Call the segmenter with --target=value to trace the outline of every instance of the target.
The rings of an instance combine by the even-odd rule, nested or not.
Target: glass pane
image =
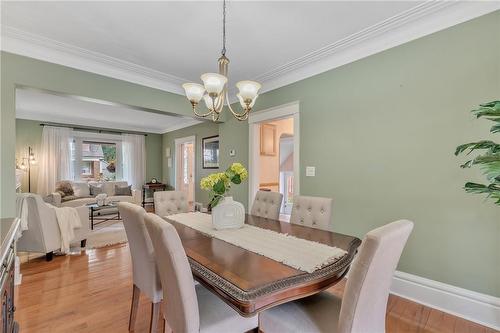
[[[112,143],[104,143],[84,141],[82,144],[82,165],[81,178],[87,180],[116,180],[116,144]]]

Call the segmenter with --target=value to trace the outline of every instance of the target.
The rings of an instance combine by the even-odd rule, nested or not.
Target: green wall
[[[16,145],[16,158],[20,158],[22,156],[27,156],[28,146],[32,146],[36,155],[40,150],[43,127],[39,125],[42,122],[22,119],[16,119],[16,137],[15,141]],[[149,180],[153,177],[160,179],[162,174],[162,161],[161,157],[162,143],[162,135],[153,133],[149,133],[145,138],[146,152],[146,180]],[[33,165],[31,172],[31,191],[36,193],[37,187],[38,165]],[[22,192],[28,192],[28,181],[27,176],[24,176],[22,184]]]
[[[196,139],[195,164],[196,164],[195,177],[195,201],[203,203],[205,207],[209,202],[209,196],[207,192],[200,189],[199,185],[200,179],[211,173],[218,172],[218,169],[202,169],[202,138],[213,136],[219,134],[219,125],[211,122],[203,122],[203,123],[185,128],[163,134],[162,149],[163,166],[162,181],[174,187],[175,181],[175,139],[191,136],[195,135]],[[171,152],[172,164],[171,168],[168,167],[167,159],[165,152],[167,147],[170,147]]]
[[[162,134],[156,134],[150,133],[145,137],[146,155],[146,180],[150,181],[153,177],[159,180],[162,178]]]
[[[43,128],[40,124],[40,122],[30,120],[16,119],[15,124],[16,124],[15,153],[16,158],[19,164],[21,163],[21,157],[26,157],[28,154],[28,147],[30,146],[34,149],[35,157],[39,160],[40,156],[39,155]],[[31,166],[31,192],[37,192],[38,164],[36,164]],[[21,188],[23,192],[28,192],[28,177],[26,174],[23,178]]]
[[[467,180],[485,181],[478,170],[463,170],[459,166],[466,158],[453,156],[456,145],[480,139],[495,139],[498,143],[500,135],[489,135],[490,122],[483,120],[475,120],[469,111],[480,103],[500,99],[500,12],[493,13],[293,84],[261,95],[257,102],[256,111],[300,100],[300,182],[301,194],[330,197],[334,199],[333,221],[335,230],[362,237],[369,230],[404,217],[415,222],[415,228],[399,264],[398,270],[500,297],[500,208],[482,197],[464,193],[462,186]],[[222,165],[229,164],[228,149],[237,148],[237,159],[248,165],[248,123],[229,120],[220,126]],[[239,188],[236,199],[247,204],[247,184]],[[316,177],[305,177],[305,166],[316,166]]]
[[[1,76],[0,156],[1,160],[0,167],[0,217],[15,216],[15,127],[15,92],[16,86],[25,86],[55,91],[67,94],[94,98],[136,106],[185,115],[192,116],[191,108],[183,96],[87,72],[59,65],[5,52],[0,52]]]

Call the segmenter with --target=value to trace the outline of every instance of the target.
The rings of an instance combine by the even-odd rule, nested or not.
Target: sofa
[[[107,201],[120,202],[128,202],[137,204],[141,204],[141,192],[137,190],[131,190],[131,195],[117,195],[115,192],[115,186],[122,187],[127,187],[128,183],[125,181],[106,181],[102,182],[92,181],[63,181],[70,183],[74,194],[72,195],[63,196],[61,192],[54,192],[47,197],[46,201],[58,207],[78,207],[96,203],[95,195],[91,195],[90,186],[96,186],[101,188],[103,193],[107,193]]]
[[[61,246],[61,238],[59,226],[57,220],[55,209],[42,200],[40,196],[34,194],[26,199],[27,201],[28,214],[27,219],[28,225],[28,229],[23,231],[21,236],[17,242],[17,251],[30,252],[45,253],[48,261],[52,259],[53,252],[59,250]],[[82,227],[74,230],[75,237],[72,242],[81,242],[81,246],[85,247],[86,239],[90,231],[89,215],[87,207],[76,207],[81,223]]]

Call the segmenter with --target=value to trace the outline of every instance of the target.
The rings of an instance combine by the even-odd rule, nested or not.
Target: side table
[[[167,185],[162,183],[147,183],[142,186],[142,207],[145,207],[146,204],[153,204],[154,207],[154,201],[153,203],[149,203],[145,202],[146,196],[146,190],[149,190],[153,192],[153,193],[157,191],[165,191],[167,187]]]

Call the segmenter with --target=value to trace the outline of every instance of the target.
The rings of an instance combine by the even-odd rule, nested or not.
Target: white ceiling
[[[167,115],[161,112],[147,111],[103,101],[92,101],[79,99],[74,97],[53,94],[35,90],[16,89],[16,118],[35,120],[43,122],[58,123],[118,130],[154,133],[162,133],[200,123],[200,121],[187,117],[182,117]]]
[[[38,34],[51,39],[143,66],[184,79],[198,81],[201,73],[218,70],[216,61],[220,54],[221,44],[221,2],[23,2],[7,2],[2,10],[3,24],[26,32]],[[415,6],[417,2],[227,2],[227,55],[231,61],[230,68],[232,82],[247,78],[255,78],[264,73]]]
[[[209,71],[216,71],[216,63],[221,47],[221,1],[133,2],[118,1],[102,2],[8,2],[2,1],[2,49],[13,52],[174,92],[181,93],[180,83],[187,81],[199,81],[199,74]],[[264,92],[358,59],[500,8],[500,2],[370,1],[292,1],[228,1],[227,25],[227,55],[230,60],[230,79],[233,84],[240,79],[256,79],[263,83]]]

